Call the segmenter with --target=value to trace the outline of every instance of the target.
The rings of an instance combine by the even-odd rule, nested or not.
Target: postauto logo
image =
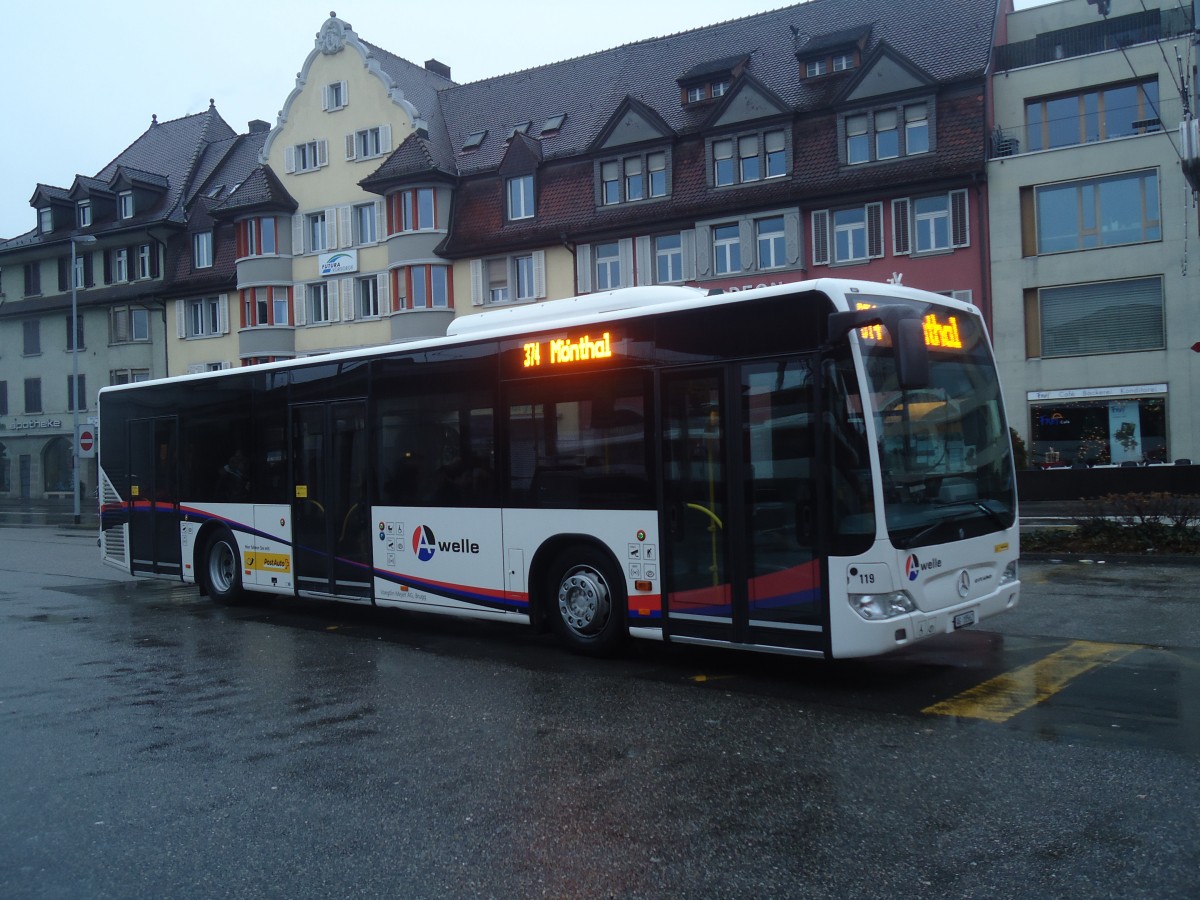
[[[480,549],[479,545],[465,538],[449,541],[441,541],[437,540],[431,528],[427,526],[417,526],[414,530],[412,541],[413,550],[419,561],[426,562],[432,559],[436,552],[460,554],[480,554]]]

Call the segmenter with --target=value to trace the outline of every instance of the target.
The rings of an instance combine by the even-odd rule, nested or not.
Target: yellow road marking
[[[1065,647],[1034,663],[993,678],[955,696],[932,705],[922,711],[927,714],[979,719],[997,723],[1001,723],[1053,696],[1076,678],[1101,665],[1114,662],[1140,649],[1142,645],[1073,641]]]

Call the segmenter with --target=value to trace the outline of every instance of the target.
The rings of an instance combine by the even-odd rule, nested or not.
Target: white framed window
[[[323,111],[335,111],[344,108],[348,102],[348,87],[347,82],[343,80],[326,85],[323,92]]]
[[[655,267],[655,283],[662,284],[678,283],[683,281],[683,251],[681,234],[658,235],[654,239]]]
[[[535,216],[534,191],[534,182],[532,174],[507,179],[507,201],[508,217],[509,221],[531,218]]]
[[[324,139],[316,139],[285,148],[285,172],[289,174],[299,174],[315,170],[328,165],[328,141]]]
[[[281,286],[271,287],[271,325],[290,325],[290,317],[289,288]]]
[[[134,199],[132,191],[123,191],[118,195],[119,217],[123,220],[132,218],[134,214]]]
[[[140,279],[147,279],[152,277],[152,260],[151,256],[152,248],[151,244],[140,244],[137,250],[137,277]]]
[[[687,103],[693,103],[698,102],[707,98],[706,85],[693,85],[687,89]]]
[[[110,370],[110,385],[119,385],[133,383],[138,383],[150,380],[150,374],[149,369],[131,368]]]
[[[353,223],[355,243],[360,245],[377,243],[379,238],[378,231],[378,211],[375,203],[355,205],[353,215]]]
[[[599,205],[613,205],[668,196],[667,158],[665,150],[649,153],[606,160],[598,164],[598,178],[597,197]]]
[[[187,310],[186,337],[191,338],[210,337],[219,335],[223,332],[222,328],[220,298],[215,296],[188,301]]]
[[[376,158],[391,151],[391,131],[390,126],[378,126],[361,130],[347,136],[346,145],[346,156],[347,160]]]
[[[940,253],[970,245],[969,211],[968,193],[964,188],[946,193],[914,198],[897,198],[892,201],[892,217],[893,251],[894,255]]]
[[[861,206],[832,210],[815,210],[811,217],[812,251],[812,263],[822,265],[837,265],[863,262],[869,259],[882,257],[884,253],[882,202],[875,202]]]
[[[80,201],[77,205],[77,221],[78,227],[83,228],[89,227],[92,223],[92,211],[90,201]]]
[[[213,267],[213,235],[211,231],[196,233],[193,237],[193,268],[197,269]]]
[[[712,229],[712,242],[713,268],[714,274],[721,275],[738,274],[741,270],[740,226],[736,223],[715,225]]]
[[[595,274],[595,290],[599,291],[616,289],[622,286],[621,273],[621,255],[619,242],[614,241],[595,245],[594,250]]]
[[[407,268],[407,307],[411,309],[450,309],[449,282],[449,267],[442,265],[414,265]]]
[[[48,234],[53,232],[53,212],[51,208],[40,208],[38,212],[39,231],[43,234]]]
[[[545,251],[538,250],[532,253],[509,257],[499,257],[483,260],[478,259],[470,261],[470,292],[472,305],[481,306],[546,298]],[[583,245],[585,254],[590,251],[590,245]]]
[[[755,220],[757,264],[758,270],[781,268],[786,265],[786,248],[785,223],[783,215]]]
[[[323,252],[331,248],[328,239],[328,224],[325,210],[307,214],[305,218],[307,248],[309,252]]]
[[[378,278],[372,275],[355,279],[355,291],[357,302],[357,310],[359,318],[375,318],[380,316],[380,304]]]
[[[508,260],[503,258],[487,260],[487,298],[490,303],[507,303],[510,298],[508,264]]]
[[[873,110],[856,112],[844,115],[841,120],[844,136],[843,151],[845,164],[855,165],[921,154],[930,151],[931,124],[929,117],[930,104],[925,101],[910,104],[877,108]]]
[[[855,67],[855,57],[853,53],[842,53],[840,54],[835,54],[832,59],[832,68],[834,72],[839,72],[848,70]]]
[[[113,252],[112,261],[112,276],[114,282],[125,282],[129,281],[129,255],[128,248],[119,248]]]
[[[306,285],[308,322],[314,324],[327,323],[331,321],[329,297],[327,284],[321,282]]]
[[[817,77],[828,73],[828,61],[825,59],[819,59],[817,60],[809,60],[806,64],[806,77],[811,78]]]
[[[905,126],[905,155],[911,155],[928,152],[930,148],[930,134],[927,107],[925,103],[909,105],[904,108]]]
[[[720,187],[757,182],[766,178],[782,177],[787,175],[787,135],[784,129],[773,129],[760,132],[715,140],[710,145],[712,186]]]
[[[532,300],[536,295],[534,272],[534,263],[532,255],[517,256],[512,260],[513,275],[512,279],[515,291],[515,300]]]
[[[149,313],[146,308],[134,306],[117,306],[110,309],[110,343],[144,342],[149,340]]]

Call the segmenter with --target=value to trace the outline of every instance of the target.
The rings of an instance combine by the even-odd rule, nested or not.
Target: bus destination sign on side
[[[583,335],[576,338],[560,338],[524,343],[523,348],[523,367],[527,369],[555,366],[581,366],[599,360],[609,359],[614,356],[613,342],[610,333],[606,331],[601,336]]]

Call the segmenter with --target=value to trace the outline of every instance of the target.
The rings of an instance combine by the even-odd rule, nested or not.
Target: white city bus
[[[181,580],[226,603],[259,592],[511,621],[552,628],[575,651],[605,655],[631,637],[822,657],[867,657],[973,624],[1018,603],[1018,528],[1013,461],[998,379],[983,321],[974,307],[946,297],[890,285],[826,279],[724,294],[683,287],[637,288],[486,312],[456,319],[447,336],[384,347],[102,389],[99,404],[103,558],[129,573]]]

